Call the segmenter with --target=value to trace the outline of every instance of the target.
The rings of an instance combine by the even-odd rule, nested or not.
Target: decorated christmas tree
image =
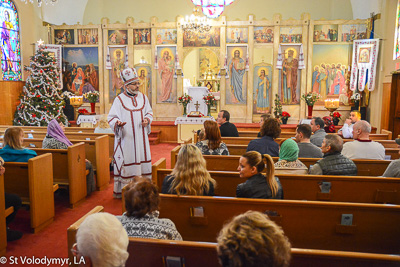
[[[25,66],[25,70],[30,72],[30,75],[27,79],[20,98],[20,102],[14,115],[14,125],[27,126],[47,126],[52,119],[58,119],[65,123],[68,121],[62,109],[65,104],[60,87],[59,80],[59,70],[57,66],[55,58],[47,51],[45,45],[39,44],[35,55],[31,57],[30,66]]]

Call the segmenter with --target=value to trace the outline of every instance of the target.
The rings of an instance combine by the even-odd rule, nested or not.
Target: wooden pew
[[[235,216],[250,210],[265,212],[269,214],[271,219],[281,226],[291,242],[293,247],[301,248],[336,250],[391,254],[400,254],[400,229],[398,225],[400,218],[400,206],[394,206],[374,204],[363,204],[313,201],[312,202],[284,200],[239,199],[233,198],[165,195],[161,194],[160,209],[160,217],[172,219],[184,240],[192,241],[214,242],[218,233],[225,222]],[[351,225],[341,225],[341,217],[349,214],[353,214],[353,221]],[[194,207],[202,209],[204,213],[203,217],[192,216]]]
[[[85,200],[87,194],[86,177],[85,150],[85,144],[81,141],[80,143],[74,144],[66,149],[51,149],[33,148],[32,150],[36,151],[38,155],[49,153],[52,153],[53,165],[53,183],[62,186],[68,186],[69,190],[69,200],[71,209],[75,207]]]
[[[74,144],[83,142],[85,144],[85,148],[86,158],[91,162],[96,173],[96,186],[98,190],[103,190],[108,187],[110,179],[109,163],[110,163],[109,159],[108,146],[109,148],[108,136],[103,135],[93,140],[69,140]],[[43,139],[36,139],[24,138],[24,145],[28,147],[32,147],[41,148]],[[3,138],[0,138],[1,142],[3,142]],[[103,152],[107,151],[107,153]]]
[[[254,128],[254,130],[244,130],[238,129],[239,136],[242,137],[257,137],[257,135],[260,130],[259,128]],[[285,127],[281,127],[281,134],[284,133],[292,133],[294,137],[296,131],[297,125],[293,125],[295,126],[289,128]],[[371,134],[375,134],[377,133],[377,129],[376,127],[372,127],[371,132]],[[338,130],[342,128],[342,125],[338,126],[335,126],[335,130],[337,134]],[[384,131],[383,133],[385,133]]]
[[[11,214],[14,210],[12,206],[6,210],[5,207],[5,202],[4,181],[4,176],[0,174],[0,257],[5,256],[6,254],[7,241],[6,234],[6,217]]]
[[[400,178],[390,178],[357,176],[351,176],[303,175],[282,174],[278,176],[282,185],[285,199],[290,200],[325,201],[345,202],[366,203],[374,204],[379,203],[387,203],[400,205]],[[215,196],[231,197],[235,197],[237,185],[246,181],[246,179],[240,178],[238,172],[218,171],[209,171],[212,178],[216,180],[217,184],[215,191]],[[153,178],[153,182],[160,188],[162,188],[162,184],[165,177],[171,173],[173,169],[165,169],[154,167]],[[321,182],[328,182],[332,185],[329,193],[322,193],[320,188]]]
[[[74,260],[74,257],[71,251],[71,249],[74,243],[76,243],[76,234],[78,229],[80,225],[89,215],[104,211],[104,207],[102,206],[97,206],[91,210],[77,221],[69,227],[68,226],[67,233],[68,253],[69,260],[70,266],[78,266]]]
[[[129,238],[129,243],[128,247],[129,257],[125,266],[148,266],[161,267],[165,266],[166,257],[179,257],[184,259],[185,266],[198,267],[202,266],[213,267],[220,267],[217,256],[215,243],[205,243],[189,241],[176,241],[136,238]],[[400,257],[396,255],[390,255],[366,253],[307,249],[291,248],[292,255],[291,266],[317,266],[322,266],[341,267],[350,266],[355,267],[360,266],[397,266],[400,261]],[[103,211],[102,207],[97,207],[69,227],[67,231],[68,239],[68,250],[70,262],[75,267],[71,249],[76,240],[76,233],[84,219],[90,214]]]
[[[31,227],[34,233],[37,233],[51,223],[54,219],[54,196],[53,192],[58,188],[58,185],[53,185],[53,172],[52,155],[48,153],[29,159],[28,163],[6,162],[5,165],[6,170],[4,177],[5,192],[16,194],[21,197],[23,204],[30,204]]]

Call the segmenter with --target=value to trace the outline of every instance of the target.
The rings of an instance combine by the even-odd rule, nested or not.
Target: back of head
[[[281,129],[280,124],[277,119],[272,118],[268,118],[270,119],[265,120],[262,125],[261,128],[261,136],[269,136],[275,139],[279,137],[281,133]]]
[[[273,117],[272,116],[270,113],[269,113],[264,113],[260,116],[264,122],[266,120]]]
[[[22,133],[23,135],[23,131],[21,128],[17,127],[9,127],[11,128],[7,128],[4,135],[4,144],[9,146],[10,148],[15,149],[23,149],[22,144],[20,140],[21,136]]]
[[[78,250],[81,255],[90,258],[92,265],[97,267],[124,266],[129,255],[127,251],[129,241],[127,233],[119,220],[115,216],[108,213],[97,213],[88,216],[82,223],[79,228],[76,237]]]
[[[108,123],[107,118],[106,116],[102,116],[99,122],[98,127],[102,129],[106,129],[110,128],[110,127]]]
[[[360,120],[358,121],[354,124],[353,129],[359,129],[361,130],[363,134],[369,134],[371,131],[371,125],[365,120]]]
[[[210,149],[214,149],[212,150],[219,148],[219,147],[221,143],[221,135],[219,127],[217,123],[217,122],[209,120],[208,120],[204,122],[205,136],[208,141],[209,139],[209,144]]]
[[[290,139],[286,139],[281,145],[279,155],[279,160],[294,161],[295,161],[298,159],[299,149],[297,144],[294,140]]]
[[[228,123],[230,119],[230,113],[229,112],[225,110],[221,110],[220,112],[223,112],[223,118],[225,118]]]
[[[316,117],[314,118],[315,124],[316,125],[320,126],[320,129],[324,129],[325,124],[323,119],[319,117]]]
[[[152,212],[158,210],[159,206],[159,194],[157,186],[153,184],[150,180],[145,178],[139,177],[127,185],[124,195],[126,212],[127,216],[131,216],[137,218],[142,218],[147,214]]]
[[[326,147],[330,146],[331,148],[329,152],[333,153],[336,152],[341,152],[343,148],[343,140],[339,135],[335,134],[329,134],[325,136],[325,147]]]
[[[295,130],[299,133],[302,133],[303,137],[304,138],[306,139],[310,139],[312,133],[311,126],[307,124],[301,124],[297,126],[297,130]]]
[[[241,156],[247,160],[247,164],[251,165],[249,166],[251,167],[255,167],[257,168],[257,172],[260,173],[264,170],[265,166],[262,155],[259,152],[255,151],[249,151],[244,154]]]
[[[217,251],[220,262],[222,266],[237,267],[241,266],[252,267],[268,266],[269,267],[282,267],[289,266],[291,257],[291,246],[282,229],[269,219],[267,215],[254,211],[248,211],[245,213],[237,216],[222,228],[217,239]]]
[[[215,185],[215,180],[213,180],[207,170],[206,166],[206,162],[199,148],[191,144],[187,144],[182,146],[179,152],[176,164],[171,174],[175,177],[171,185],[171,193],[175,190],[177,194],[198,195],[203,195],[204,189],[207,193],[210,189],[209,185],[209,181]]]

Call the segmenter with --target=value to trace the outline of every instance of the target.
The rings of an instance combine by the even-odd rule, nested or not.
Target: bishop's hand
[[[118,127],[122,127],[127,123],[125,122],[117,121],[117,125]]]
[[[147,127],[149,124],[149,119],[148,118],[144,118],[144,120],[142,122],[142,127]]]

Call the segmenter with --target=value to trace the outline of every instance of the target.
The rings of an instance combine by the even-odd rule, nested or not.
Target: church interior
[[[400,266],[400,177],[382,177],[387,167],[399,159],[400,131],[400,0],[220,0],[131,1],[125,0],[0,0],[1,45],[0,92],[0,144],[6,143],[6,130],[13,126],[21,128],[24,147],[36,151],[38,156],[23,163],[4,162],[5,173],[0,176],[0,264],[23,264],[22,258],[40,266],[42,259],[53,260],[49,266],[63,266],[55,260],[69,259],[69,265],[79,265],[71,249],[84,216],[101,212],[121,215],[125,208],[124,189],[118,189],[119,198],[114,198],[116,177],[122,177],[118,157],[128,157],[122,145],[126,136],[115,130],[124,126],[115,105],[120,103],[132,120],[134,140],[136,127],[143,128],[142,141],[134,141],[129,153],[143,153],[149,170],[134,175],[149,176],[161,194],[164,178],[173,171],[184,146],[201,142],[200,132],[208,120],[221,125],[220,120],[236,125],[238,136],[220,138],[229,151],[228,155],[204,156],[210,176],[217,181],[215,197],[160,195],[160,218],[171,218],[184,241],[166,242],[129,238],[127,266],[221,266],[217,254],[217,235],[229,219],[250,209],[260,211],[281,227],[291,243],[291,266]],[[235,195],[236,186],[240,183],[238,165],[250,142],[262,133],[266,115],[277,118],[280,124],[279,136],[272,138],[281,146],[288,138],[298,142],[298,124],[315,124],[315,117],[324,118],[325,128],[337,133],[347,127],[354,111],[369,124],[369,139],[383,146],[384,160],[355,159],[358,171],[356,176],[278,174],[284,193],[284,200],[256,200],[246,203]],[[57,152],[41,147],[49,132],[47,126],[52,119],[61,120],[66,126],[63,134],[71,145]],[[24,233],[19,240],[7,242],[8,218],[15,210],[4,208],[4,192],[21,196],[23,205],[9,227]],[[82,159],[88,159],[94,169],[95,191],[87,195],[85,178],[90,172]],[[111,127],[111,132],[101,134],[93,130],[103,122]],[[316,159],[303,157],[301,161],[310,169],[316,164]],[[133,76],[137,89],[133,94],[128,87]],[[137,94],[143,97],[143,107],[139,109],[136,102]],[[141,123],[134,122],[137,110],[141,112]],[[353,141],[353,133],[350,138],[342,136],[344,145]],[[281,160],[280,156],[270,156],[274,162]]]

